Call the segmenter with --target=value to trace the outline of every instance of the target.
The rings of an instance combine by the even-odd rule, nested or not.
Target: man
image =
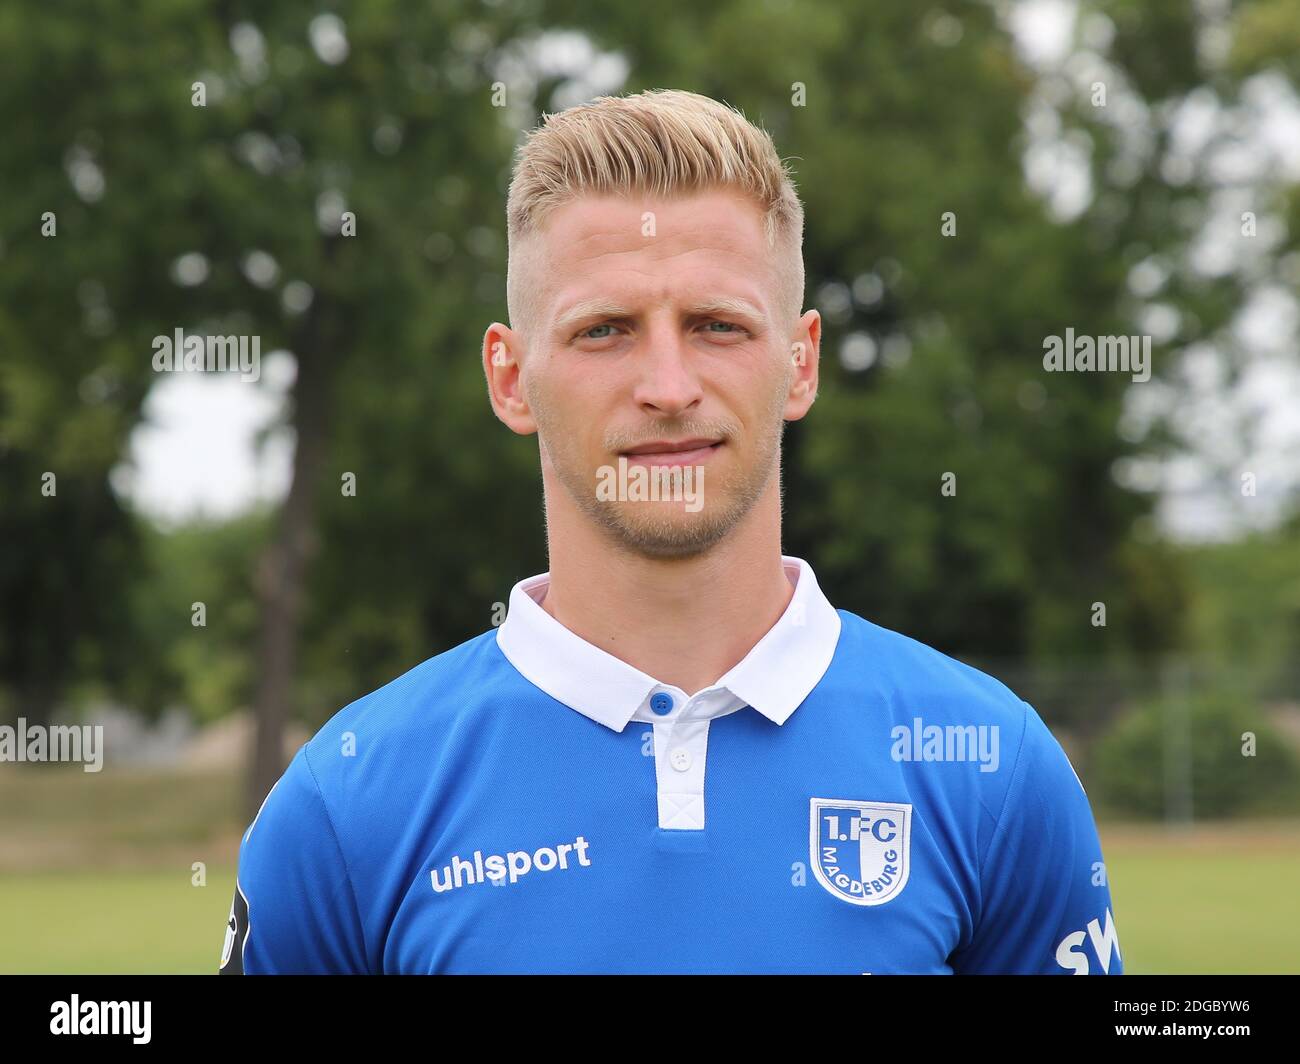
[[[780,441],[784,423],[805,416],[817,395],[820,316],[802,304],[802,206],[769,137],[730,108],[692,93],[665,91],[602,100],[552,116],[521,148],[508,198],[510,325],[490,325],[482,354],[493,411],[513,432],[538,435],[551,569],[514,586],[503,625],[437,656],[336,714],[297,754],[244,836],[223,972],[540,972],[1119,973],[1122,968],[1102,856],[1087,797],[1064,753],[1033,709],[992,678],[828,603],[806,561],[781,555]]]

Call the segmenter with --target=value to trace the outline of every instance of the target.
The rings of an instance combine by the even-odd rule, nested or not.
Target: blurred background
[[[504,205],[514,146],[542,115],[608,93],[674,86],[724,99],[771,132],[806,204],[807,305],[823,313],[822,389],[813,414],[785,435],[785,552],[809,559],[832,602],[991,672],[1037,708],[1072,757],[1098,816],[1126,970],[1136,972],[1300,971],[1300,112],[1300,6],[1292,0],[1041,0],[991,3],[798,0],[589,4],[529,0],[318,3],[155,0],[62,4],[9,0],[0,14],[0,724],[102,726],[103,765],[0,763],[0,972],[216,971],[241,834],[294,750],[344,704],[499,622],[511,585],[546,568],[535,440],[514,437],[490,415],[479,354],[486,324],[506,318]],[[1150,375],[1044,371],[1044,339],[1066,333],[1150,337]],[[158,371],[155,340],[179,331],[260,338],[260,373]]]

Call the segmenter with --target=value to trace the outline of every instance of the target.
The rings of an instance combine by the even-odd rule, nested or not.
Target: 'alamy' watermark
[[[242,382],[256,382],[260,376],[260,335],[185,335],[181,328],[176,328],[173,336],[159,335],[152,339],[152,366],[155,372],[240,372]]]
[[[1043,369],[1049,372],[1131,372],[1133,382],[1145,382],[1150,376],[1151,336],[1105,336],[1075,335],[1073,328],[1066,328],[1065,336],[1049,335],[1043,340]]]
[[[597,469],[596,499],[601,502],[624,501],[661,501],[686,502],[686,512],[698,512],[703,506],[703,483],[705,470],[702,466],[680,465],[660,466],[630,465],[626,456],[619,456],[617,468],[605,464]]]
[[[974,761],[980,763],[980,772],[992,772],[997,770],[999,762],[999,739],[1000,727],[996,725],[924,725],[921,718],[914,718],[911,725],[901,724],[891,728],[890,735],[894,742],[891,748],[891,758],[897,762],[959,762]]]
[[[151,1001],[82,1001],[78,994],[72,994],[69,1000],[56,1000],[51,1005],[50,1033],[54,1035],[100,1035],[131,1036],[133,1044],[148,1044],[151,1040]]]
[[[97,772],[102,769],[103,749],[103,725],[73,725],[28,725],[25,718],[19,717],[17,727],[9,725],[0,726],[0,762],[83,762],[84,772]]]

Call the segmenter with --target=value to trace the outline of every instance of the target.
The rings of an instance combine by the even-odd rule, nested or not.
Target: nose
[[[704,396],[688,339],[673,322],[659,321],[653,324],[646,336],[641,350],[636,353],[637,375],[634,399],[643,410],[665,418],[679,417],[699,404]]]

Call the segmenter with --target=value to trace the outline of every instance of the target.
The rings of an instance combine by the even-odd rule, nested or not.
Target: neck
[[[573,633],[665,684],[673,685],[690,695],[711,685],[739,662],[781,617],[794,592],[781,563],[779,482],[774,476],[768,489],[738,525],[707,553],[688,558],[660,559],[629,552],[559,499],[564,489],[547,490],[547,516],[551,580],[542,607]]]

